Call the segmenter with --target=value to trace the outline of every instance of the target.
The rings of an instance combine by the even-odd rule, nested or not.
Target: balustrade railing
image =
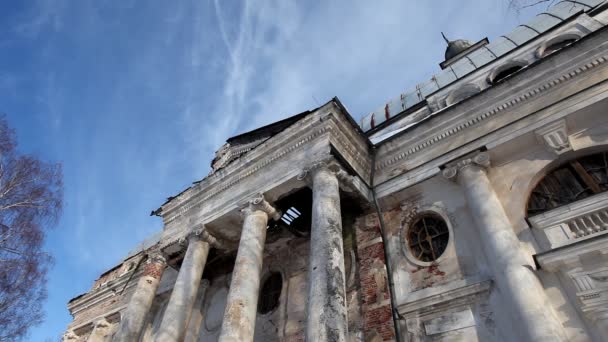
[[[541,238],[546,244],[545,249],[550,249],[558,247],[589,237],[608,232],[608,193],[601,193],[573,203],[549,211],[529,218],[529,221],[534,228],[542,231]]]

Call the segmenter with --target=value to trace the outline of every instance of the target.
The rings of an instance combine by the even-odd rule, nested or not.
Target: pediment
[[[163,217],[165,228],[164,241],[177,239],[181,233],[197,223],[204,222],[214,229],[213,221],[229,223],[230,229],[226,229],[227,224],[217,224],[218,235],[225,235],[227,240],[238,235],[239,224],[234,224],[238,219],[238,210],[251,194],[262,192],[271,200],[276,200],[290,191],[307,186],[305,181],[298,179],[298,175],[312,162],[330,157],[338,160],[349,173],[356,179],[360,189],[366,190],[369,184],[371,167],[370,145],[368,140],[336,98],[326,104],[312,111],[296,115],[278,125],[263,128],[229,139],[237,145],[246,146],[250,144],[250,148],[180,194],[172,198],[154,213]]]

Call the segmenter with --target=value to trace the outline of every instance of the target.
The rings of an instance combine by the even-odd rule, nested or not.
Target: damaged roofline
[[[298,114],[290,116],[286,118],[255,129],[231,137],[226,140],[227,143],[236,140],[245,136],[262,132],[274,126],[278,126],[289,121],[293,121],[294,124],[303,118],[317,111],[321,108],[331,103],[335,104],[358,134],[365,139],[369,147],[373,146],[370,140],[360,127],[346,108],[336,95],[333,98],[322,105],[310,110],[307,110]],[[189,186],[177,194],[178,195],[168,197],[166,201],[161,206],[156,209],[151,211],[150,216],[155,216],[162,217],[162,213],[163,207],[193,187]],[[192,182],[192,184],[197,184],[204,180],[206,177],[200,180]]]

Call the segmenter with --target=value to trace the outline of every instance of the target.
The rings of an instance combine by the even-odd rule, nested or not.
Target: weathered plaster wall
[[[456,340],[479,341],[508,341],[508,331],[512,328],[506,315],[500,310],[507,304],[500,298],[493,285],[485,256],[479,244],[477,229],[470,215],[460,187],[439,175],[382,200],[383,213],[394,280],[397,306],[406,323],[402,330],[403,339],[417,341],[451,341]],[[429,263],[420,262],[410,255],[406,246],[407,229],[417,216],[429,212],[438,214],[447,222],[450,234],[448,245],[444,252],[436,261]],[[378,227],[377,215],[373,214],[367,217],[367,227]]]

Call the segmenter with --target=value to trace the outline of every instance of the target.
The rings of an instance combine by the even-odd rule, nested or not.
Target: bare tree
[[[558,0],[508,0],[508,2],[509,8],[514,9],[512,10],[518,11],[525,8],[532,7],[544,4],[546,7],[553,5]]]
[[[0,341],[18,341],[26,337],[29,328],[42,322],[43,316],[42,305],[46,297],[47,272],[52,263],[52,257],[42,250],[46,231],[55,225],[61,210],[63,191],[61,165],[43,162],[32,156],[19,154],[16,148],[16,139],[14,131],[10,129],[4,116],[0,116]]]

